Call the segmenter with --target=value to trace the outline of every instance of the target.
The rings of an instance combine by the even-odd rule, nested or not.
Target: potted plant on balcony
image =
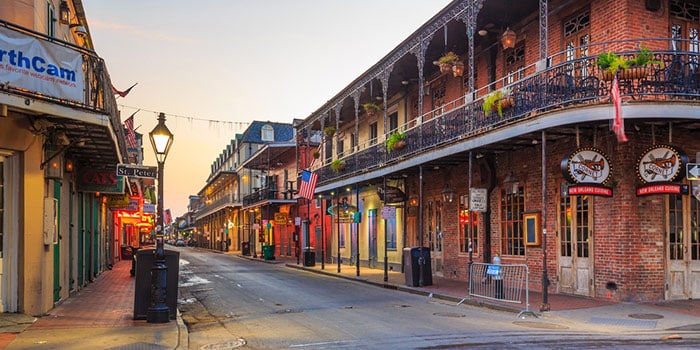
[[[407,144],[406,140],[406,134],[398,131],[393,133],[387,138],[386,142],[387,152],[391,153],[392,150],[397,151],[404,148]]]
[[[330,163],[330,169],[336,173],[345,169],[346,167],[344,160],[338,159],[336,159]]]
[[[324,133],[325,133],[327,137],[332,138],[335,133],[336,129],[336,128],[332,126],[329,126],[324,128]]]
[[[607,52],[599,54],[595,63],[599,67],[603,70],[600,77],[603,81],[611,81],[619,70],[621,79],[636,79],[643,78],[649,74],[649,64],[661,64],[661,61],[653,59],[653,52],[642,44],[639,52],[633,59],[627,59],[612,52]]]
[[[482,109],[486,115],[496,111],[501,118],[503,115],[503,110],[510,108],[514,105],[514,100],[511,94],[511,88],[504,87],[493,91],[486,96],[483,101]]]
[[[458,55],[451,51],[450,51],[445,54],[438,59],[439,60],[432,62],[436,65],[440,67],[441,73],[448,73],[452,72],[452,68],[459,59]]]
[[[376,113],[378,111],[381,109],[378,104],[373,103],[369,102],[371,103],[367,103],[363,104],[363,107],[368,117],[373,117]]]
[[[313,158],[316,159],[320,158],[320,152],[318,150],[314,150],[312,153]]]

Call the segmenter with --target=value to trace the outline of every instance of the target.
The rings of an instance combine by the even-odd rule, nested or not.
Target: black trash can
[[[134,310],[133,319],[138,320],[143,320],[147,319],[147,314],[151,301],[151,271],[155,257],[155,249],[140,249],[136,254],[136,274],[134,302]],[[169,250],[165,250],[165,261],[167,266],[166,285],[166,305],[169,310],[169,316],[170,320],[175,320],[177,315],[178,283],[179,269],[179,252]]]
[[[418,287],[421,279],[421,272],[422,272],[422,278],[423,286],[428,286],[432,285],[432,278],[431,265],[430,250],[426,247],[421,248],[419,247],[408,247],[403,249],[404,259],[404,271],[406,284],[407,286]],[[422,271],[421,269],[421,261],[422,263]]]
[[[250,256],[250,242],[241,242],[241,245],[242,255],[249,256]]]
[[[305,248],[303,254],[303,266],[311,267],[315,266],[315,260],[316,260],[315,256],[315,252],[313,248]]]

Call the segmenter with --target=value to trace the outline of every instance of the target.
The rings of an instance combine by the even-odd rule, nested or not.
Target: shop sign
[[[108,208],[112,209],[119,208],[126,208],[129,204],[129,197],[126,195],[118,195],[114,194],[112,195],[107,195],[107,204]]]
[[[470,211],[481,212],[486,212],[488,209],[488,194],[487,189],[483,188],[470,188],[469,197],[469,207]]]
[[[143,205],[143,213],[154,214],[156,213],[156,209],[155,204],[145,203]]]
[[[105,194],[121,194],[125,193],[125,178],[116,175],[114,171],[103,170],[101,171],[92,171],[86,170],[78,173],[76,187],[78,192],[99,192]]]
[[[647,184],[647,183],[672,182],[683,177],[684,164],[688,163],[688,158],[683,151],[673,146],[660,144],[647,148],[638,159],[636,168],[638,177],[642,183]]]
[[[637,196],[641,196],[659,194],[689,194],[689,186],[684,184],[677,184],[667,183],[665,184],[655,184],[651,185],[641,186],[637,188]]]
[[[380,199],[385,203],[397,203],[406,201],[406,196],[404,192],[400,188],[392,186],[386,186],[386,191],[383,186],[377,186],[377,193]]]
[[[396,218],[396,207],[388,206],[383,206],[382,209],[382,219],[389,220],[397,219]]]
[[[570,185],[566,187],[566,195],[573,196],[586,195],[601,196],[608,197],[612,197],[613,193],[612,188],[607,187],[603,186],[587,185]]]
[[[576,150],[562,160],[561,167],[562,173],[565,179],[571,183],[578,184],[596,184],[601,185],[607,183],[611,177],[612,171],[610,161],[606,155],[599,149],[591,147],[585,147]]]
[[[280,212],[278,213],[274,213],[274,223],[277,225],[286,225],[287,223],[287,213],[284,213]]]

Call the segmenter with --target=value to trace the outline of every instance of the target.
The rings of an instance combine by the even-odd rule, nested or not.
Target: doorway
[[[443,246],[442,217],[442,206],[440,200],[428,201],[428,239],[432,261],[432,273],[437,276],[443,276],[443,255],[442,251]]]
[[[693,196],[669,195],[667,199],[666,242],[667,251],[666,258],[667,273],[666,280],[668,287],[666,291],[666,299],[693,299],[700,298],[700,288],[696,287],[700,285],[700,234],[698,227],[700,220],[700,201]]]
[[[587,196],[562,196],[560,201],[558,238],[559,244],[559,292],[587,296],[594,296],[593,270],[593,231],[592,198]]]

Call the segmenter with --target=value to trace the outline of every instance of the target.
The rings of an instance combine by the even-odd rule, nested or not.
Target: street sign
[[[686,169],[687,173],[686,176],[688,180],[700,180],[700,163],[687,163],[686,165]]]
[[[117,175],[126,176],[130,176],[144,178],[151,178],[155,179],[157,176],[157,167],[142,166],[127,164],[117,164],[116,173]]]
[[[488,205],[488,196],[487,189],[483,188],[470,188],[469,207],[470,211],[483,212],[487,211]]]

